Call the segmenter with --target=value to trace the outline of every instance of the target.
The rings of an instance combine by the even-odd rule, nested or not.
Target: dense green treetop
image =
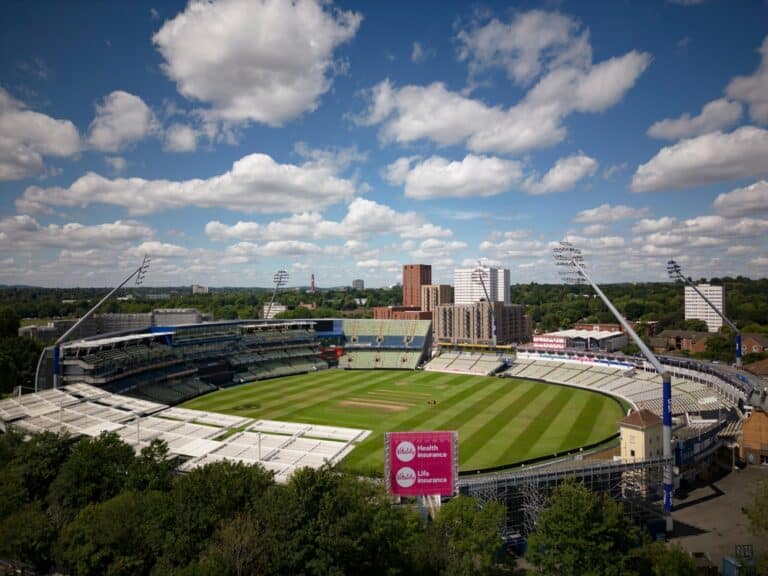
[[[480,509],[474,500],[459,498],[446,505],[434,523],[426,523],[412,506],[395,506],[381,485],[328,468],[298,470],[286,485],[275,485],[272,474],[261,467],[223,461],[199,468],[183,475],[171,475],[165,444],[155,441],[137,454],[113,433],[79,440],[46,432],[24,441],[19,433],[0,433],[0,558],[15,560],[41,572],[53,570],[73,575],[215,575],[276,574],[305,575],[484,574],[495,570],[503,508],[495,504]]]

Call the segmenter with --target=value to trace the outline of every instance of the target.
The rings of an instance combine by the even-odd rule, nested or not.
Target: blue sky
[[[768,276],[768,1],[589,2],[404,2],[226,2],[9,2],[0,26],[0,283],[57,286],[103,286],[119,280],[147,254],[153,258],[148,285],[266,286],[278,267],[290,271],[290,285],[307,285],[313,272],[318,286],[348,285],[357,277],[373,287],[398,282],[402,263],[432,263],[434,281],[451,282],[453,269],[482,261],[510,268],[513,283],[558,281],[550,249],[565,237],[581,248],[598,282],[663,280],[666,261],[674,257],[692,277]]]

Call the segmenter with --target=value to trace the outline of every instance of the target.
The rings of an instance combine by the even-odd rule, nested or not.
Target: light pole
[[[581,251],[568,242],[562,241],[560,246],[554,249],[554,256],[556,265],[569,267],[565,276],[570,277],[576,276],[576,281],[580,283],[588,282],[642,352],[645,357],[662,377],[663,415],[663,456],[665,461],[663,470],[664,514],[667,532],[671,532],[673,528],[672,511],[673,470],[672,440],[671,393],[671,375],[632,328],[626,320],[619,312],[586,272]]]
[[[271,311],[277,292],[279,288],[285,286],[288,280],[289,276],[288,272],[284,269],[280,269],[274,274],[273,279],[274,287],[270,302],[268,306],[267,310],[265,314],[265,320],[270,318]]]
[[[485,268],[479,260],[478,265],[472,272],[471,279],[475,281],[479,281],[484,292],[490,310],[492,321],[492,333],[491,346],[495,351],[497,344],[497,324],[494,306],[490,298],[485,282]]]
[[[150,258],[145,255],[140,266],[132,271],[123,281],[106,295],[94,306],[88,311],[51,346],[44,348],[38,361],[36,369],[35,380],[35,391],[37,391],[41,367],[43,360],[47,353],[53,353],[53,387],[57,389],[59,378],[59,356],[60,350],[59,346],[86,320],[106,301],[134,277],[136,278],[136,285],[141,285],[149,268],[150,262]]]
[[[735,339],[736,364],[738,368],[742,367],[741,333],[734,323],[727,318],[718,307],[717,307],[705,296],[691,280],[682,274],[680,265],[674,260],[669,260],[667,264],[667,271],[671,279],[676,281],[681,280],[687,285],[691,287],[720,317],[736,334]]]

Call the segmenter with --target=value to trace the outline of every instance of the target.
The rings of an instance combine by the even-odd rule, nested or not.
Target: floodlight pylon
[[[663,445],[663,456],[665,460],[663,474],[663,502],[665,523],[667,532],[671,532],[673,528],[672,511],[673,473],[671,398],[671,375],[632,328],[626,320],[594,282],[587,272],[581,251],[569,242],[563,241],[553,251],[556,265],[571,267],[578,277],[590,284],[591,286],[654,368],[662,376]]]
[[[43,349],[37,364],[35,378],[35,391],[38,391],[38,385],[42,363],[46,354],[52,352],[53,356],[53,387],[57,389],[60,376],[59,355],[60,357],[60,346],[80,325],[94,314],[98,308],[126,284],[135,277],[137,285],[141,285],[149,268],[150,262],[148,255],[145,255],[140,266],[132,271],[119,285],[114,288],[89,310],[72,326],[50,346]]]
[[[492,320],[492,332],[491,345],[494,350],[497,346],[497,323],[495,311],[493,303],[490,298],[485,282],[484,268],[481,261],[478,259],[478,266],[473,271],[471,275],[471,279],[480,282],[488,304]]]
[[[718,308],[701,292],[693,281],[682,273],[680,265],[674,260],[669,260],[667,264],[667,270],[668,274],[672,280],[676,281],[680,280],[685,284],[691,287],[706,303],[711,309],[717,313],[720,317],[735,333],[735,343],[736,365],[738,368],[742,368],[742,352],[741,331],[733,322],[724,315],[722,311]]]
[[[288,280],[289,276],[288,272],[283,269],[279,269],[273,276],[273,281],[274,287],[273,291],[267,310],[265,314],[265,319],[270,318],[271,310],[273,306],[279,288],[285,286]]]

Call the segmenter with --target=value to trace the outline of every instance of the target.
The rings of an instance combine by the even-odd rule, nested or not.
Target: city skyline
[[[581,248],[597,282],[665,281],[667,259],[677,259],[691,277],[768,277],[768,3],[735,5],[712,0],[611,3],[537,2],[466,4],[462,2],[409,4],[222,1],[218,2],[53,3],[13,3],[5,8],[0,44],[0,283],[66,287],[114,285],[148,253],[153,263],[146,281],[149,286],[269,286],[275,269],[287,268],[293,285],[342,286],[361,278],[369,288],[397,284],[404,265],[419,261],[432,265],[432,283],[451,284],[454,269],[482,264],[510,269],[510,283],[560,282],[550,251],[564,237]]]

